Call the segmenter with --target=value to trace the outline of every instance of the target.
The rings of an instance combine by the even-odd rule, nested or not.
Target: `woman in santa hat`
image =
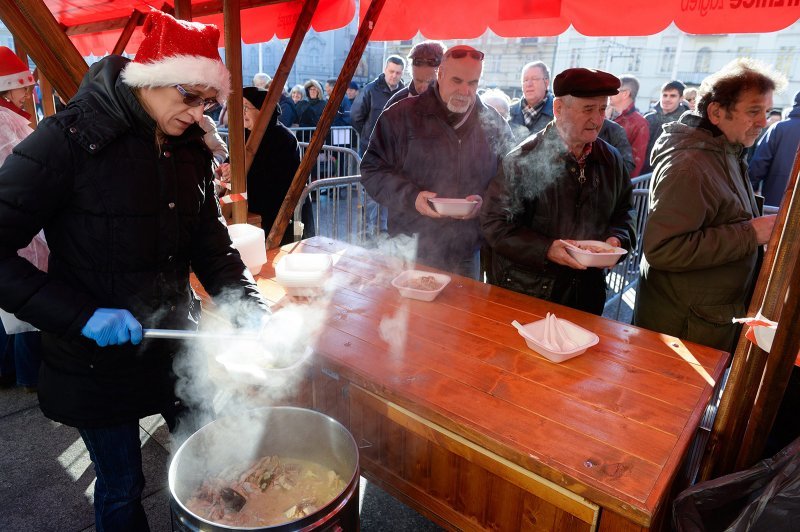
[[[203,113],[228,98],[230,77],[219,55],[219,30],[214,26],[178,21],[162,12],[150,12],[142,28],[144,37],[133,61],[113,54],[92,65],[66,109],[42,121],[34,132],[20,143],[0,170],[0,306],[42,330],[42,365],[39,384],[39,405],[48,418],[77,428],[87,447],[97,475],[94,498],[97,531],[149,529],[140,498],[144,487],[138,420],[160,412],[172,429],[186,402],[198,403],[201,399],[175,395],[177,365],[172,363],[183,346],[166,340],[142,340],[144,328],[196,330],[201,307],[189,283],[190,269],[220,306],[235,309],[230,317],[236,326],[257,325],[270,311],[232,244],[220,215],[211,172],[211,156],[198,123]],[[49,273],[40,272],[15,254],[43,227],[51,249]]]
[[[27,65],[16,56],[8,47],[0,46],[0,166],[4,162],[15,146],[33,132],[29,124],[31,116],[22,108],[30,96],[35,80]],[[35,392],[37,387],[41,345],[39,333],[29,324],[21,322],[5,311],[0,311],[0,387],[17,385],[29,392]],[[48,251],[44,235],[40,231],[26,247],[17,253],[42,270],[46,271]]]

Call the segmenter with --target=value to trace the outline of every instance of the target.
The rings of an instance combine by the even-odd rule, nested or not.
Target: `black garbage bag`
[[[750,469],[694,485],[679,494],[673,505],[673,518],[675,527],[679,532],[712,531],[740,532],[749,531],[800,531],[800,437],[771,458],[763,460]]]

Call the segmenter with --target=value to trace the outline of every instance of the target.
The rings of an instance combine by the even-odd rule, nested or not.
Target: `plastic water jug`
[[[238,250],[245,265],[254,277],[259,273],[263,265],[267,262],[264,230],[255,226],[247,224],[233,224],[228,226],[229,235],[232,241],[234,248]]]

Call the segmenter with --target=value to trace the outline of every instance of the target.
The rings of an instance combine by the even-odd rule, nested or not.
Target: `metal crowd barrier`
[[[327,136],[325,145],[348,148],[360,153],[360,135],[352,126],[332,126]],[[292,127],[288,129],[293,132],[299,142],[308,144],[317,128],[314,127]]]
[[[647,219],[649,207],[649,184],[652,174],[645,174],[632,180],[634,186],[633,201],[636,212],[636,246],[626,255],[624,260],[609,270],[606,276],[607,288],[607,298],[603,315],[619,320],[623,303],[633,310],[639,277],[639,266],[643,251],[643,235]]]
[[[362,244],[370,240],[373,235],[368,231],[366,205],[366,192],[360,182],[361,176],[357,174],[338,177],[317,179],[311,182],[304,188],[294,213],[295,220],[301,219],[301,208],[307,197],[311,196],[313,203],[315,234],[355,244]],[[302,236],[295,233],[295,240],[299,240]],[[295,224],[296,233],[299,233],[298,224]]]

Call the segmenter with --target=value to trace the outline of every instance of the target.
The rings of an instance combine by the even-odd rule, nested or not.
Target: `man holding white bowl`
[[[476,94],[482,71],[484,53],[469,46],[459,45],[447,50],[438,71],[436,85],[421,95],[407,98],[385,109],[379,118],[361,165],[362,182],[368,193],[388,209],[388,230],[390,235],[417,235],[417,260],[430,266],[476,279],[480,276],[480,248],[482,240],[478,219],[483,195],[511,141],[511,131],[500,115],[477,99]]]
[[[610,73],[584,68],[570,68],[554,78],[554,119],[541,131],[525,140],[504,157],[500,170],[487,191],[481,219],[483,232],[492,249],[493,278],[498,285],[536,297],[602,315],[606,295],[605,272],[602,267],[586,267],[569,252],[575,240],[593,240],[629,251],[635,242],[635,212],[633,208],[631,180],[618,151],[598,137],[610,96],[618,93],[621,81]]]

